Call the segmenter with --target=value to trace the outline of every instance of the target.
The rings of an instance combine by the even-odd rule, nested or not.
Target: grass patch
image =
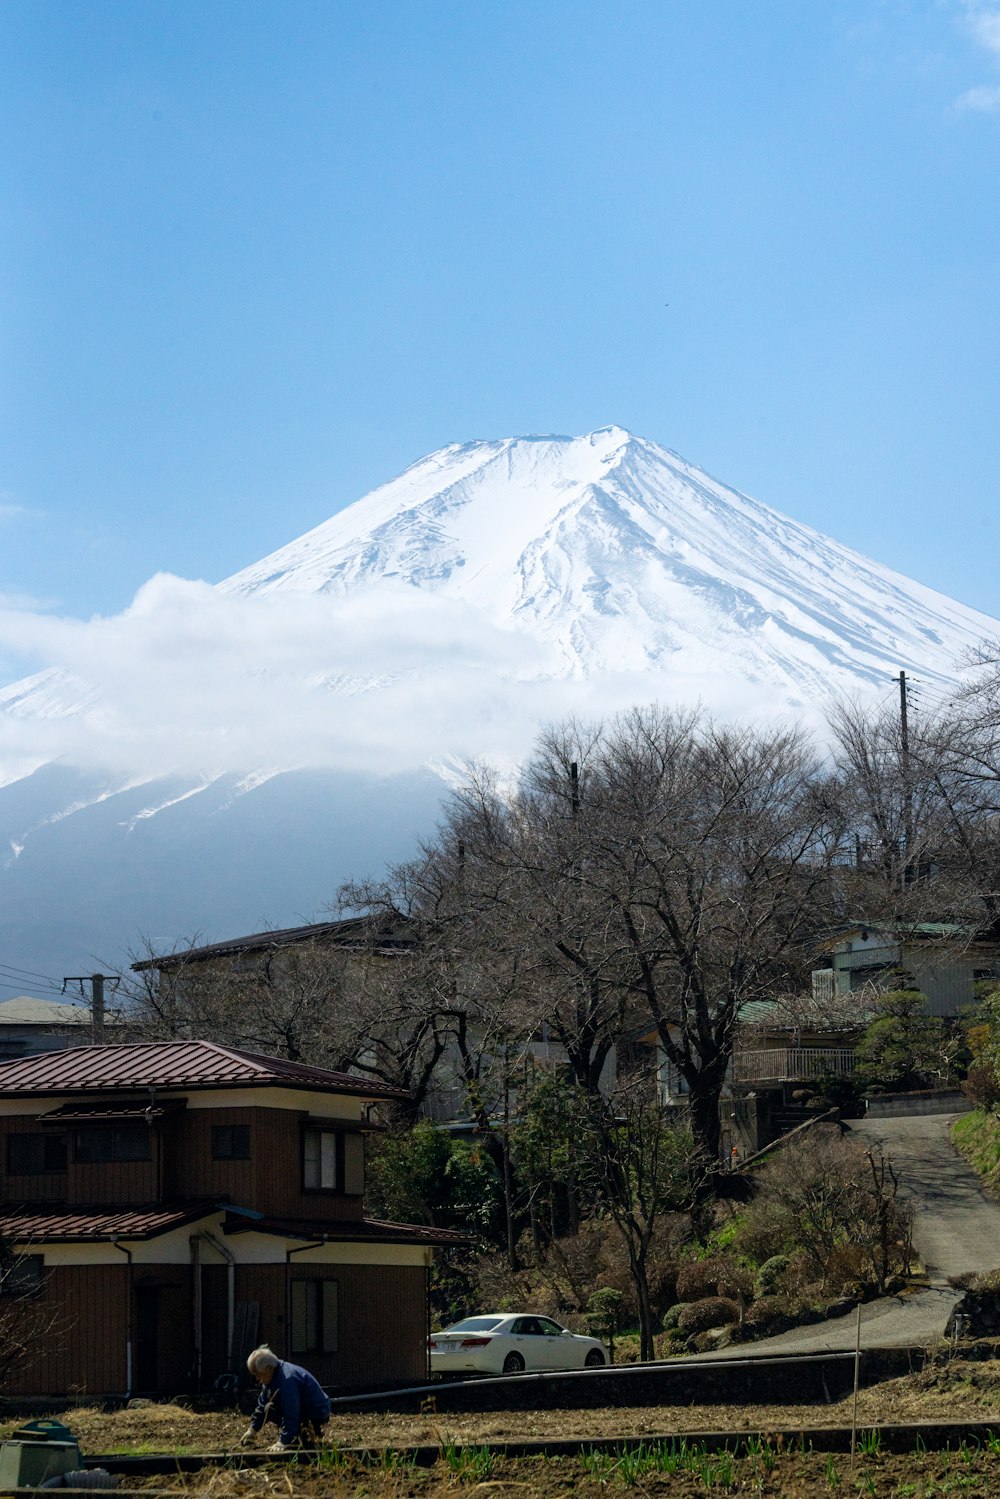
[[[957,1118],[952,1126],[952,1139],[960,1153],[981,1177],[985,1188],[992,1196],[1000,1197],[1000,1116],[980,1110],[975,1110]]]

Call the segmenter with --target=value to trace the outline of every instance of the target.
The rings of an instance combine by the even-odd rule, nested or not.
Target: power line
[[[0,977],[7,981],[9,987],[18,986],[23,990],[27,988],[35,990],[44,989],[56,996],[61,996],[63,992],[62,988],[53,982],[45,981],[40,983],[28,980],[18,971],[11,971],[0,965]]]
[[[45,979],[45,983],[53,983],[58,986],[58,979],[54,979],[51,973],[36,973],[33,968],[20,968],[13,962],[0,962],[0,969],[7,973],[23,973],[26,979]]]

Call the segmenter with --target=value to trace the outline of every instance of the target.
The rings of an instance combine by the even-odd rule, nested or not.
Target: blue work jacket
[[[270,1383],[261,1389],[251,1421],[253,1431],[259,1431],[267,1419],[279,1424],[281,1441],[287,1445],[299,1438],[302,1423],[310,1423],[318,1428],[328,1419],[330,1412],[330,1401],[313,1375],[305,1369],[287,1361],[280,1361],[273,1373]]]

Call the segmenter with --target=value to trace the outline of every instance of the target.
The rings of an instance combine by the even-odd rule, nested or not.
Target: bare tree
[[[688,1212],[694,1200],[690,1170],[690,1137],[660,1105],[655,1096],[636,1079],[624,1074],[613,1094],[605,1100],[599,1095],[580,1096],[579,1138],[583,1151],[583,1171],[624,1243],[638,1304],[640,1329],[640,1359],[653,1359],[655,1323],[648,1276],[650,1253],[666,1214]]]
[[[795,733],[722,729],[697,714],[674,714],[651,707],[590,728],[572,722],[543,733],[516,786],[508,791],[491,773],[479,771],[454,795],[437,838],[380,896],[400,914],[419,921],[419,944],[449,955],[458,1015],[474,1019],[481,1033],[523,1040],[548,1035],[558,1042],[577,1083],[590,1095],[597,1095],[615,1048],[639,1022],[656,1029],[663,1050],[686,1082],[695,1144],[692,1180],[704,1184],[719,1167],[718,1103],[729,1067],[735,1021],[743,1004],[795,986],[811,934],[828,914],[831,864],[840,846],[839,814],[826,777],[806,744]]]
[[[7,1241],[0,1237],[0,1381],[5,1383],[12,1370],[24,1370],[44,1355],[53,1342],[63,1339],[72,1326],[74,1320],[63,1303],[54,1301],[47,1290],[41,1255],[33,1255],[27,1252],[16,1253]],[[41,1272],[38,1276],[25,1272],[37,1270]]]

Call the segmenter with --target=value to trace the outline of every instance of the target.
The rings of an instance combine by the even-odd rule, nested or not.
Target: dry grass
[[[382,1449],[419,1445],[476,1444],[510,1440],[667,1435],[716,1430],[764,1432],[803,1426],[842,1426],[851,1424],[851,1397],[830,1404],[643,1406],[624,1408],[463,1413],[384,1414],[334,1412],[326,1433],[337,1446]],[[234,1450],[248,1417],[236,1411],[203,1413],[166,1403],[108,1412],[87,1406],[56,1414],[78,1437],[86,1454],[135,1452],[221,1452]],[[957,1419],[984,1420],[1000,1409],[1000,1360],[974,1361],[957,1357],[950,1362],[860,1391],[859,1418],[865,1425]],[[10,1419],[0,1427],[0,1436],[6,1436],[19,1422]]]

